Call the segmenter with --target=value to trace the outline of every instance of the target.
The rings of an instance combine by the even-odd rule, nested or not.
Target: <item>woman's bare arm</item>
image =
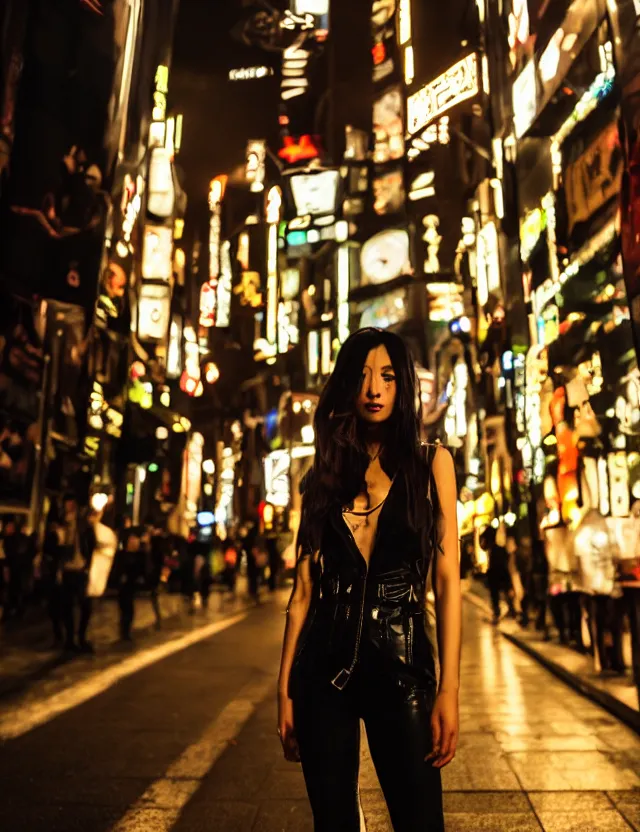
[[[435,454],[433,469],[441,511],[441,544],[442,550],[435,555],[434,570],[434,591],[436,599],[437,630],[440,667],[440,690],[458,690],[461,636],[461,600],[458,529],[457,522],[457,492],[455,472],[453,460],[449,452],[440,446]]]
[[[286,759],[293,762],[299,762],[299,753],[295,731],[293,702],[289,695],[289,679],[299,637],[309,611],[312,593],[311,564],[311,555],[298,558],[297,578],[287,611],[287,615],[278,686],[278,731]]]
[[[288,697],[289,678],[298,640],[309,610],[311,599],[312,589],[311,568],[310,570],[311,555],[299,559],[297,569],[297,577],[294,590],[291,597],[288,608],[282,653],[278,687],[279,694]]]
[[[433,587],[436,601],[436,618],[440,671],[438,695],[432,721],[434,749],[432,755],[435,766],[442,767],[452,760],[456,749],[458,733],[458,696],[461,641],[461,599],[458,532],[457,521],[457,491],[454,464],[451,455],[443,448],[438,448],[434,457],[433,470],[441,511],[441,550],[435,554]]]

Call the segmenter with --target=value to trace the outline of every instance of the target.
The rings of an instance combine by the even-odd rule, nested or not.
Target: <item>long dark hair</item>
[[[369,463],[365,426],[356,414],[355,403],[362,384],[362,371],[369,352],[383,344],[389,353],[396,377],[396,398],[392,415],[383,425],[381,466],[390,478],[401,474],[405,479],[407,497],[407,519],[415,531],[423,524],[429,474],[420,442],[417,385],[414,363],[404,342],[398,335],[385,330],[366,328],[353,333],[344,343],[339,353],[334,370],[321,395],[315,416],[315,458],[313,467],[302,484],[303,501],[299,543],[303,552],[315,552],[320,548],[322,532],[328,514],[333,508],[347,505],[366,489],[365,476]]]

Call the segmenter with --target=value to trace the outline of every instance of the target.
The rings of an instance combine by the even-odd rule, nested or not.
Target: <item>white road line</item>
[[[276,680],[273,675],[244,687],[237,698],[229,703],[207,729],[199,741],[189,747],[169,767],[164,777],[154,782],[131,808],[111,830],[111,832],[170,832],[174,826],[184,808],[199,788],[203,780],[233,739],[238,735],[258,705],[271,691],[275,691]]]
[[[245,618],[248,613],[244,612],[227,619],[201,627],[175,639],[140,652],[105,670],[88,679],[78,682],[67,689],[37,702],[26,705],[0,717],[0,741],[17,738],[38,726],[102,693],[119,681],[167,657],[232,626]]]

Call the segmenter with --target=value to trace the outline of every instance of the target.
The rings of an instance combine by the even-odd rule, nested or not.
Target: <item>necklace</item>
[[[361,527],[369,525],[369,517],[380,508],[386,502],[387,496],[375,506],[364,511],[355,511],[347,507],[342,510],[343,517],[347,525],[353,534],[361,528]],[[354,517],[363,518],[358,522],[351,522],[346,515],[350,515]]]

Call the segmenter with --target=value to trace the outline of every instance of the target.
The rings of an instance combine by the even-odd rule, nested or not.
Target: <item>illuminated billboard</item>
[[[292,175],[289,180],[298,216],[318,216],[334,214],[336,209],[337,192],[339,183],[339,172],[335,170],[325,170],[318,173]]]
[[[368,240],[363,246],[361,252],[361,285],[384,283],[405,274],[413,274],[413,269],[411,265],[409,234],[406,229],[391,229],[380,232]]]
[[[405,148],[403,118],[403,95],[399,86],[394,86],[386,90],[373,104],[373,128],[375,140],[374,154],[373,159],[376,164],[381,164],[402,158]]]
[[[170,312],[171,298],[170,287],[166,284],[145,284],[141,286],[138,301],[138,319],[137,334],[140,341],[163,341],[167,338],[170,320]]]
[[[423,87],[407,99],[407,130],[412,135],[423,129],[455,106],[468,99],[476,96],[479,92],[479,78],[477,55],[473,52],[452,66],[433,81]]]

